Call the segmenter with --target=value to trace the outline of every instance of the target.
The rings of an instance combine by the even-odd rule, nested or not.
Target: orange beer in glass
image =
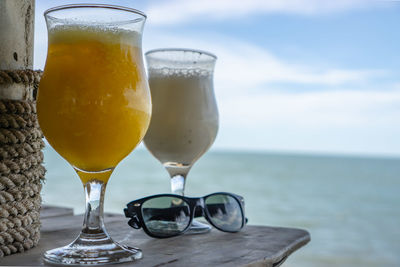
[[[150,98],[143,70],[142,55],[137,43],[139,38],[132,33],[120,32],[115,32],[99,29],[82,29],[70,25],[61,29],[54,29],[49,35],[48,55],[44,74],[40,86],[38,101],[38,114],[41,127],[48,141],[57,152],[76,168],[90,172],[103,170],[115,167],[119,161],[129,154],[144,136],[150,120]],[[85,177],[81,177],[84,183],[88,181]],[[103,176],[104,182],[108,180]]]
[[[37,109],[40,126],[49,144],[74,167],[84,185],[86,196],[86,212],[81,234],[72,244],[45,252],[44,261],[59,264],[106,264],[134,260],[141,257],[141,250],[120,245],[111,240],[104,227],[103,216],[103,206],[105,187],[112,172],[119,162],[131,152],[143,138],[149,125],[151,110],[150,94],[143,64],[141,46],[141,34],[145,18],[144,14],[135,10],[116,6],[94,5],[69,5],[51,9],[45,12],[48,29],[48,51],[45,69],[38,92]]]

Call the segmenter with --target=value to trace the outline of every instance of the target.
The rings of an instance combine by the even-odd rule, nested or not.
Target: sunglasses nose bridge
[[[205,204],[204,199],[200,198],[196,201],[195,206],[195,208],[200,207],[204,209]]]
[[[193,214],[193,217],[200,217],[204,216],[205,203],[203,199],[201,197],[194,202],[192,214]]]

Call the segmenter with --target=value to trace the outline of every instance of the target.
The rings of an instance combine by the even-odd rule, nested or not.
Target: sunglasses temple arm
[[[141,224],[135,212],[131,212],[131,214],[127,208],[125,208],[124,211],[126,217],[131,219],[128,221],[128,225],[135,229],[139,229],[141,228]]]

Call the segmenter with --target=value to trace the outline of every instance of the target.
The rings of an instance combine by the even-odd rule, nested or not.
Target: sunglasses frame
[[[159,194],[146,197],[129,202],[124,210],[125,216],[130,219],[127,224],[133,228],[138,229],[142,228],[149,236],[156,238],[168,238],[180,235],[186,232],[190,227],[194,218],[203,216],[212,226],[221,231],[226,232],[234,233],[240,231],[244,227],[247,222],[247,218],[245,216],[244,201],[243,197],[232,193],[224,192],[218,192],[210,194],[203,197],[187,197],[179,195],[173,194]],[[142,211],[142,205],[149,199],[157,198],[159,197],[171,197],[178,198],[188,204],[190,211],[190,219],[188,224],[185,229],[178,233],[167,236],[161,236],[155,235],[149,230],[144,222]],[[214,224],[210,218],[211,217],[207,208],[206,207],[205,202],[208,197],[221,194],[229,196],[233,198],[239,205],[241,213],[242,219],[242,225],[238,230],[232,231],[222,229]],[[201,213],[196,212],[198,206],[201,208]]]

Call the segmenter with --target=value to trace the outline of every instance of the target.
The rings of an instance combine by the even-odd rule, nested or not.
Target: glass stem
[[[184,194],[185,185],[186,179],[186,175],[179,174],[177,175],[171,176],[171,191],[174,195],[175,194],[183,196]]]
[[[103,217],[104,203],[104,197],[105,193],[106,185],[103,181],[96,180],[92,180],[84,184],[84,188],[86,197],[86,208],[84,220],[81,235],[88,237],[92,236],[98,238],[100,237],[100,235],[108,236],[105,230]]]

